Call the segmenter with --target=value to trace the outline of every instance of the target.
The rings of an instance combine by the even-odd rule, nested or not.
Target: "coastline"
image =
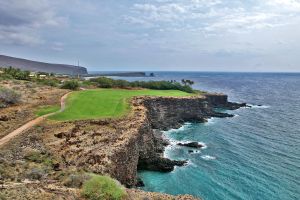
[[[173,160],[163,157],[163,153],[167,144],[161,135],[161,131],[173,128],[178,128],[186,122],[204,122],[211,117],[232,117],[233,115],[223,113],[219,113],[214,110],[215,106],[232,109],[246,105],[242,104],[231,103],[227,101],[227,95],[217,94],[206,94],[209,96],[171,97],[163,97],[145,96],[132,98],[131,103],[131,111],[128,116],[122,118],[112,119],[84,120],[60,122],[48,120],[41,124],[39,128],[34,128],[27,130],[21,135],[14,139],[14,146],[10,142],[5,146],[10,147],[7,151],[11,150],[20,152],[21,157],[26,154],[27,149],[34,149],[38,148],[38,151],[48,151],[47,155],[52,155],[55,162],[54,171],[68,171],[74,169],[104,175],[108,175],[116,179],[122,184],[128,188],[133,188],[143,185],[142,181],[138,178],[138,170],[147,170],[165,172],[172,172],[176,166],[184,166],[189,161],[183,160]],[[41,138],[35,142],[31,142],[31,137]],[[10,159],[14,157],[8,157],[4,159]]]
[[[244,103],[238,103],[228,102],[228,98],[227,95],[219,94],[208,94],[204,98],[200,100],[202,106],[197,107],[201,109],[199,109],[186,111],[188,107],[192,108],[196,108],[194,103],[196,102],[200,106],[198,98],[185,98],[185,100],[182,107],[178,105],[177,109],[174,109],[174,102],[169,102],[165,99],[151,99],[154,101],[150,103],[148,99],[144,99],[152,125],[157,142],[156,143],[158,149],[157,153],[163,158],[167,160],[184,162],[184,165],[178,165],[170,162],[170,171],[164,171],[164,169],[154,168],[150,167],[138,168],[139,171],[150,171],[167,172],[171,172],[178,167],[180,167],[191,164],[189,160],[174,160],[168,155],[168,151],[172,151],[171,148],[178,146],[185,146],[180,143],[180,141],[171,141],[171,138],[166,135],[167,132],[174,131],[179,131],[183,129],[187,126],[189,126],[193,123],[207,123],[214,118],[220,118],[235,117],[235,115],[228,114],[215,111],[219,108],[226,110],[234,110],[238,109],[242,107],[251,107]],[[190,148],[194,150],[189,150],[189,153],[192,154],[198,153],[202,150],[207,148],[206,144],[198,141],[184,141],[183,144],[198,143],[199,147]],[[200,157],[204,160],[212,160],[216,159],[216,157],[208,155],[203,155]],[[187,112],[195,114],[194,116],[185,116],[185,112],[180,112],[184,110]],[[162,113],[167,110],[168,110],[172,113],[166,114],[166,112],[164,117],[161,118]],[[141,178],[140,186],[144,186]],[[160,119],[154,119],[158,116],[160,116]],[[180,113],[177,116],[173,113]],[[199,116],[195,113],[201,113]],[[151,163],[146,163],[146,164],[151,165]],[[166,121],[168,123],[162,123]],[[142,189],[144,188],[140,187]]]
[[[156,147],[156,152],[160,162],[167,162],[167,169],[158,165],[157,161],[149,160],[139,160],[138,170],[147,170],[165,172],[172,172],[177,165],[179,167],[187,164],[189,160],[172,160],[165,156],[165,148],[169,145],[170,141],[166,139],[162,131],[168,131],[171,129],[179,129],[186,123],[194,122],[197,123],[202,123],[213,117],[217,117],[221,118],[228,117],[233,117],[235,116],[225,113],[214,112],[214,108],[222,108],[230,110],[234,110],[247,105],[244,103],[236,103],[228,102],[227,95],[217,94],[208,94],[207,96],[201,97],[177,98],[143,98],[144,105],[147,109],[148,117],[150,121],[154,136]],[[202,149],[206,148],[206,145],[199,143]],[[156,166],[154,167],[152,162],[155,162]],[[194,141],[188,141],[192,143]]]
[[[52,122],[44,128],[54,133],[54,138],[46,142],[49,149],[63,159],[60,162],[60,166],[73,167],[98,174],[108,174],[119,181],[128,188],[138,186],[142,183],[138,180],[137,170],[148,170],[166,172],[171,172],[175,166],[183,166],[187,162],[183,160],[171,160],[163,157],[163,152],[166,145],[167,144],[156,130],[162,131],[180,127],[186,122],[204,122],[211,117],[232,117],[234,116],[226,113],[219,113],[213,110],[216,106],[231,109],[246,106],[243,104],[231,103],[227,101],[227,95],[217,94],[209,94],[209,97],[203,96],[181,97],[136,97],[131,100],[132,109],[131,113],[126,117],[119,119],[83,120],[72,122]]]

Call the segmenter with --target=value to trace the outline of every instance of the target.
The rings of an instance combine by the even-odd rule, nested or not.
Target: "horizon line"
[[[154,71],[146,70],[142,70],[144,71],[138,70],[103,70],[91,70],[87,69],[89,73],[90,72],[146,72],[144,73],[149,72],[183,72],[187,73],[192,72],[212,73],[300,73],[300,71],[208,71],[192,70],[188,71],[172,70],[152,70]]]

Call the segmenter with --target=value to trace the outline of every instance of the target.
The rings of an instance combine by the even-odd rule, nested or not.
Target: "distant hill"
[[[34,61],[18,58],[1,55],[0,56],[0,67],[8,67],[10,66],[24,70],[32,71],[36,71],[52,73],[65,74],[72,75],[76,75],[81,74],[79,75],[87,74],[87,69],[83,67],[73,66],[75,65],[57,64],[53,64],[40,62]]]

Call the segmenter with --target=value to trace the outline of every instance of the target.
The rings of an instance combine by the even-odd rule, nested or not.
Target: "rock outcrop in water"
[[[72,166],[96,173],[103,174],[108,174],[115,178],[128,187],[136,186],[139,183],[137,175],[137,170],[152,170],[166,172],[172,171],[175,166],[183,166],[187,161],[174,161],[162,157],[162,153],[166,143],[162,138],[159,132],[154,130],[167,130],[173,128],[179,128],[184,122],[204,122],[211,117],[230,117],[231,115],[224,113],[218,113],[214,111],[214,107],[220,107],[228,109],[235,109],[245,105],[227,102],[227,95],[210,94],[205,96],[185,97],[176,98],[174,97],[136,97],[132,99],[132,113],[123,119],[107,120],[99,120],[79,121],[74,124],[66,122],[64,125],[59,124],[64,133],[54,133],[60,142],[60,147],[55,147],[55,149],[60,148],[61,157],[64,159],[64,166]]]
[[[228,95],[218,94],[209,93],[205,95],[205,96],[211,107],[217,108],[221,108],[229,110],[234,110],[243,107],[248,107],[246,103],[242,103],[228,102]]]
[[[198,143],[200,142],[190,142],[186,143],[179,143],[176,145],[182,146],[194,148],[203,148],[204,146],[205,145]]]

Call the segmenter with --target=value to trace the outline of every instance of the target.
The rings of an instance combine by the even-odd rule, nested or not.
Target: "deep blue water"
[[[169,138],[174,143],[178,141],[197,141],[205,143],[207,147],[194,154],[188,154],[188,148],[171,145],[165,150],[165,156],[174,159],[189,159],[189,164],[184,167],[179,167],[170,173],[161,173],[143,171],[139,173],[146,186],[143,190],[179,194],[191,194],[207,200],[241,200],[300,200],[300,84],[300,74],[260,73],[179,73],[164,72],[166,73],[158,73],[154,79],[190,79],[196,82],[194,88],[210,91],[222,92],[228,94],[231,101],[244,102],[255,105],[262,104],[262,107],[244,108],[234,111],[227,111],[236,115],[236,117],[223,119],[211,119],[208,123],[200,124],[188,124],[177,130],[172,130],[165,132],[165,136]],[[142,79],[140,78],[132,78],[131,80]]]

